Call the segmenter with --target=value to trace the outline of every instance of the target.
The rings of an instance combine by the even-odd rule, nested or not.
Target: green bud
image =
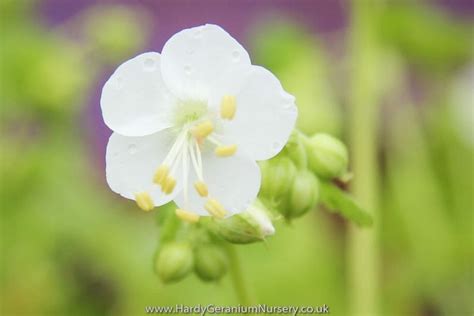
[[[228,265],[228,261],[226,253],[222,249],[222,248],[212,244],[206,244],[196,248],[194,254],[195,262],[194,266],[196,274],[204,281],[214,281],[218,280],[226,273]]]
[[[307,170],[302,170],[298,172],[298,173],[293,183],[293,185],[290,191],[288,204],[284,215],[287,219],[299,217],[315,207],[317,203],[319,196],[319,181],[315,175],[311,172]]]
[[[289,140],[285,146],[285,152],[287,155],[294,163],[298,168],[307,168],[307,156],[306,149],[303,142],[305,136],[301,132],[294,130],[290,136]]]
[[[308,160],[310,169],[319,176],[325,178],[332,178],[341,176],[346,172],[348,164],[348,152],[346,146],[338,139],[330,135],[320,133],[308,138],[305,142],[308,153]]]
[[[193,253],[190,245],[185,242],[172,242],[164,245],[157,257],[155,263],[155,268],[158,275],[164,283],[169,283],[178,281],[184,278],[191,270],[193,266]]]
[[[271,200],[276,199],[287,193],[290,188],[291,184],[296,173],[296,167],[290,158],[284,156],[280,156],[264,162],[261,164],[262,178],[260,193],[263,196]]]
[[[232,243],[245,244],[263,240],[266,236],[273,235],[275,231],[271,219],[269,212],[259,200],[257,200],[244,212],[225,219],[213,219],[211,229],[218,235],[224,239]]]

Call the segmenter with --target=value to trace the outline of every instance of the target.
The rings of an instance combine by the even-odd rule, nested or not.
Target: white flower
[[[134,199],[142,209],[147,210],[174,200],[178,206],[177,215],[186,220],[195,221],[201,216],[212,215],[220,218],[244,211],[255,198],[259,190],[261,180],[260,171],[256,161],[271,158],[283,148],[293,128],[297,115],[294,97],[284,91],[278,79],[266,69],[252,65],[248,54],[242,46],[219,26],[205,25],[184,30],[171,37],[165,45],[161,54],[148,52],[131,59],[120,65],[103,87],[101,105],[104,121],[114,132],[109,140],[106,156],[106,168],[107,182],[112,190],[129,199]]]

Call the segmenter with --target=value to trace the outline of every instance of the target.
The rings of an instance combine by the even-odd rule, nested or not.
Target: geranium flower
[[[259,190],[261,177],[257,161],[271,158],[283,148],[294,126],[297,115],[294,97],[284,91],[278,79],[269,71],[259,66],[252,65],[248,53],[240,44],[219,26],[208,24],[181,31],[170,38],[164,46],[162,53],[150,52],[139,55],[121,64],[102,88],[101,105],[104,121],[114,131],[109,140],[106,156],[106,178],[111,189],[126,198],[135,200],[142,209],[148,210],[174,200],[178,206],[176,214],[183,219],[194,222],[201,216],[211,215],[220,218],[243,212],[255,198]]]

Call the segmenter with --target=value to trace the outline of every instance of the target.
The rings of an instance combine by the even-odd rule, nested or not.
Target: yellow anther
[[[217,218],[223,218],[227,213],[227,212],[221,204],[215,199],[209,199],[206,203],[204,207],[211,215]]]
[[[165,181],[169,174],[169,167],[165,165],[160,165],[156,171],[153,180],[153,182],[158,185],[163,185],[164,180]]]
[[[184,221],[192,223],[195,223],[199,221],[200,216],[194,213],[187,211],[183,209],[177,208],[175,212],[177,217]]]
[[[162,182],[162,192],[164,192],[166,194],[170,194],[172,193],[174,189],[176,184],[176,180],[173,177],[169,176]]]
[[[146,192],[141,192],[143,193],[139,193],[135,194],[135,199],[137,204],[142,210],[147,211],[151,211],[154,207],[154,203],[150,195]]]
[[[216,155],[222,157],[226,157],[234,155],[237,149],[237,145],[233,144],[235,145],[231,145],[221,146],[216,147],[215,152]]]
[[[194,183],[194,186],[196,190],[201,197],[207,197],[208,193],[208,189],[206,183],[205,183],[201,181],[198,181]]]
[[[207,137],[207,136],[213,132],[214,128],[214,127],[211,121],[209,120],[207,120],[195,126],[192,130],[193,135],[197,138],[200,139]]]
[[[229,95],[225,95],[222,99],[220,107],[220,113],[222,118],[225,119],[232,120],[234,117],[236,110],[236,100],[235,96]]]

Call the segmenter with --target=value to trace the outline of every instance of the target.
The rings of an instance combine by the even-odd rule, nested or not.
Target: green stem
[[[351,80],[351,93],[350,100],[351,116],[350,120],[351,150],[353,169],[355,176],[352,186],[352,191],[359,203],[372,213],[375,223],[373,229],[361,229],[355,225],[351,225],[348,236],[348,261],[350,314],[367,316],[378,315],[378,273],[379,269],[377,239],[377,184],[378,180],[377,161],[377,126],[379,110],[378,81],[379,57],[374,24],[375,2],[363,0],[354,0],[352,15],[352,58],[351,63],[354,68]]]
[[[229,244],[226,248],[230,260],[230,273],[233,285],[239,301],[241,305],[250,306],[255,305],[255,301],[250,294],[242,269],[239,257],[235,246]]]

